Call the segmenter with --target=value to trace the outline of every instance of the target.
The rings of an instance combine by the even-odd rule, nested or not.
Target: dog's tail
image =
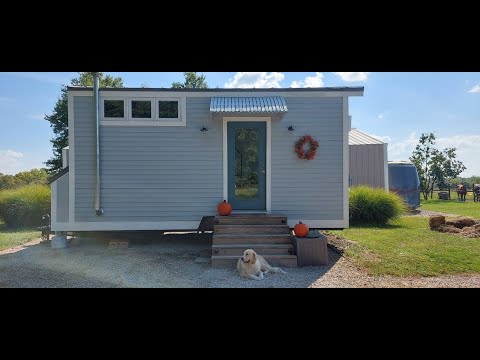
[[[281,273],[286,274],[286,272],[281,269],[277,267],[272,267],[272,271],[276,273]]]

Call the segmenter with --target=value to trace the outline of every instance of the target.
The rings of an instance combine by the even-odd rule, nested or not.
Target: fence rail
[[[437,198],[441,198],[440,194],[439,196],[438,194],[441,193],[448,193],[449,198],[451,199],[455,197],[456,197],[456,189],[434,189],[434,190],[430,192],[430,198]],[[469,197],[469,193],[473,198],[474,191],[472,190],[468,190],[467,188],[466,196]],[[435,196],[435,192],[437,195],[436,197]]]

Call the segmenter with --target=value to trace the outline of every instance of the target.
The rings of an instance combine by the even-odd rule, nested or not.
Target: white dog
[[[262,280],[264,277],[263,273],[268,273],[269,271],[277,273],[286,273],[278,267],[273,267],[269,265],[267,261],[260,255],[256,254],[254,250],[248,249],[244,251],[243,256],[238,260],[237,265],[237,269],[240,275],[241,276],[256,280]]]

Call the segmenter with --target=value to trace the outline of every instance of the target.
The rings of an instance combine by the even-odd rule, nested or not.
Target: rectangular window
[[[170,126],[186,126],[186,96],[166,96],[161,92],[156,92],[152,91],[146,92],[134,91],[109,93],[108,90],[101,93],[100,106],[101,126],[129,126],[133,127]]]
[[[163,118],[167,119],[176,119],[179,117],[178,114],[178,101],[158,101],[158,118],[163,119]]]
[[[131,114],[132,118],[145,119],[151,119],[152,117],[152,103],[150,100],[146,101],[142,100],[132,100],[131,103]]]
[[[104,118],[124,118],[124,101],[122,100],[104,100]]]

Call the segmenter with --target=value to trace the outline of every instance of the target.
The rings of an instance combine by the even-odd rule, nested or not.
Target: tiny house
[[[313,228],[348,228],[348,199],[349,159],[348,140],[350,128],[349,96],[363,96],[363,87],[262,89],[202,89],[100,88],[96,87],[68,87],[69,144],[67,165],[52,181],[52,231],[175,230],[196,230],[203,217],[215,215],[218,203],[225,199],[232,204],[235,213],[285,214],[290,228],[301,219]],[[301,159],[294,150],[295,144],[304,135],[311,135],[320,145],[312,160]]]

